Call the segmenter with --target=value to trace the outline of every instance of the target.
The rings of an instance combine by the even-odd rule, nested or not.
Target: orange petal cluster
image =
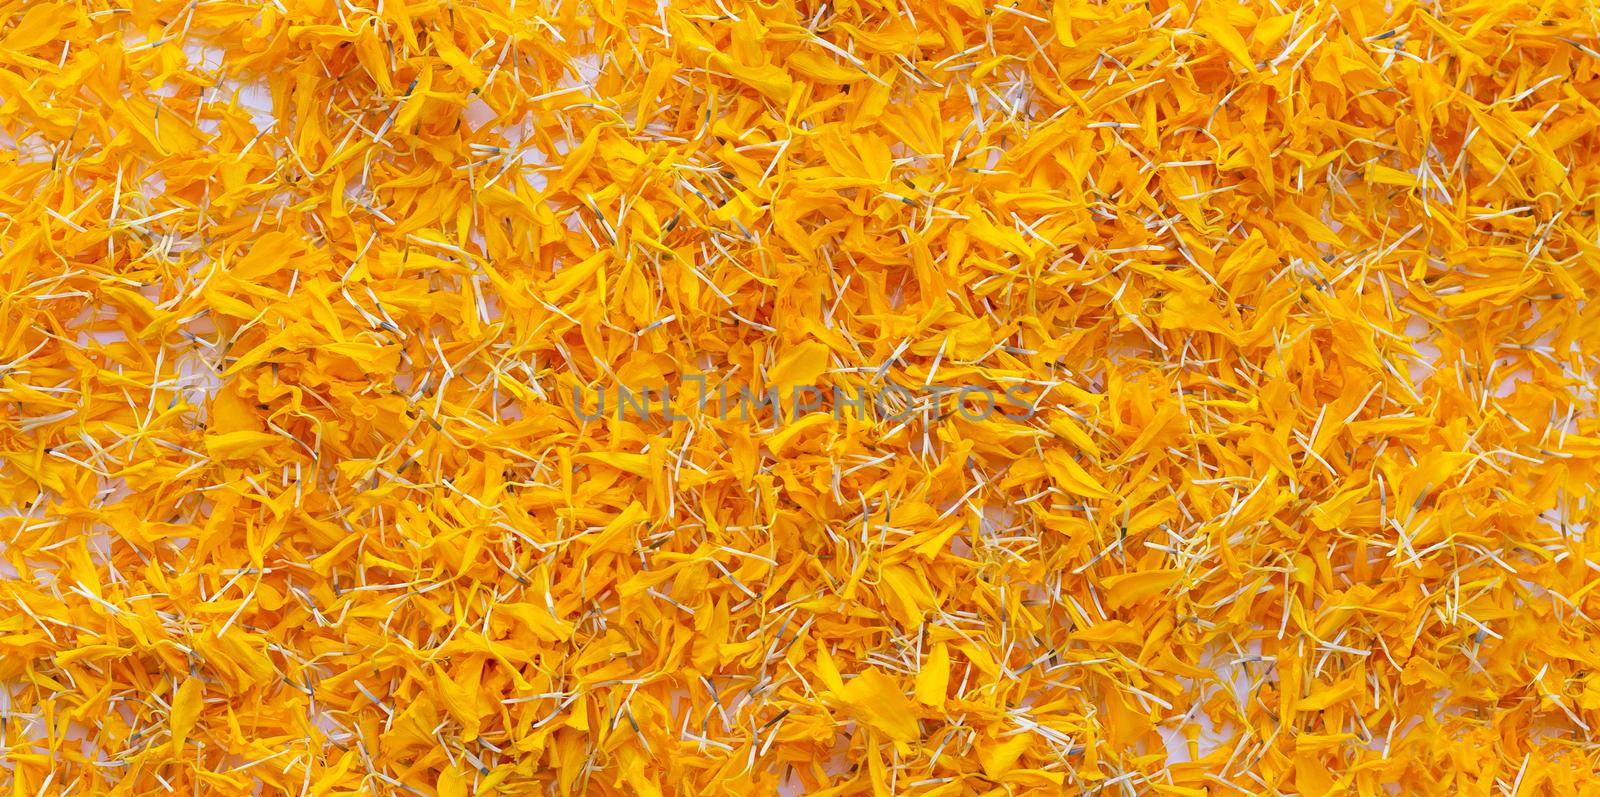
[[[1586,0],[1149,0],[11,0],[0,5],[0,783],[11,795],[481,795],[1594,794],[1600,718],[1600,542],[1590,540],[1599,481],[1600,17]],[[702,395],[812,389],[830,402],[728,411]],[[1025,397],[1026,412],[978,412],[937,385]],[[895,418],[839,412],[830,400],[893,387]],[[620,412],[596,398],[657,386],[655,412]]]

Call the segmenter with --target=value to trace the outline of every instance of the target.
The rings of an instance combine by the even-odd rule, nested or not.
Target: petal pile
[[[1600,541],[1588,540],[1600,477],[1600,305],[1600,16],[1588,0],[1150,0],[11,0],[0,7],[0,779],[10,794],[460,795],[1577,794],[1595,789],[1600,718]]]

